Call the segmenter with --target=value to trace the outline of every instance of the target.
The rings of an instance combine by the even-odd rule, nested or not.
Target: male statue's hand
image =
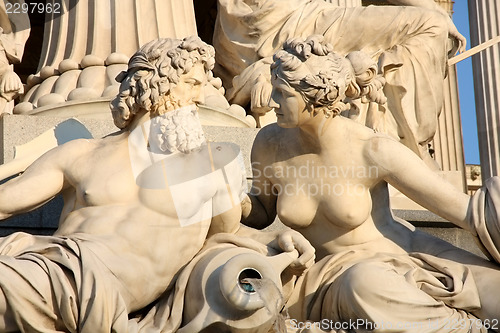
[[[293,270],[301,272],[309,268],[314,264],[315,256],[315,249],[303,235],[296,231],[291,229],[280,233],[277,238],[278,244],[282,250],[286,252],[290,252],[296,249],[299,253],[298,259],[291,263],[289,267]]]

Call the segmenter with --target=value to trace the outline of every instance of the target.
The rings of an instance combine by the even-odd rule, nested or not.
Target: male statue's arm
[[[395,5],[420,7],[435,10],[442,13],[446,16],[447,20],[449,36],[453,38],[456,44],[456,48],[453,50],[461,52],[465,51],[466,44],[466,40],[464,36],[460,34],[456,27],[451,18],[446,11],[433,0],[388,0],[388,2]],[[451,53],[456,53],[452,51]]]
[[[39,158],[21,175],[6,182],[0,186],[0,219],[5,219],[14,215],[30,211],[39,207],[49,201],[59,193],[70,185],[65,179],[64,164],[73,159],[76,152],[81,152],[81,146],[71,142],[64,145],[54,148]]]

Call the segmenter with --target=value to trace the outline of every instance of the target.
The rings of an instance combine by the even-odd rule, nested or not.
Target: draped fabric
[[[348,251],[326,257],[317,263],[303,276],[299,279],[292,295],[288,302],[290,317],[300,321],[320,322],[325,318],[334,322],[354,322],[367,324],[367,326],[358,325],[353,332],[363,332],[368,331],[383,332],[402,331],[399,325],[409,325],[403,331],[417,333],[446,331],[447,323],[469,323],[453,332],[487,332],[484,328],[474,328],[471,324],[477,319],[469,312],[479,309],[481,305],[475,280],[470,270],[464,265],[452,261],[421,253],[411,253],[407,255],[400,255],[368,252],[364,251]],[[380,329],[373,329],[368,323],[376,324]]]
[[[93,240],[83,235],[82,239],[45,236],[35,236],[23,233],[16,233],[0,240],[0,286],[9,307],[13,311],[16,323],[22,332],[59,332],[63,331],[89,333],[102,332],[127,332],[128,314],[125,304],[116,287],[120,283],[114,275],[99,258],[106,253],[96,253],[86,245]]]
[[[478,240],[485,250],[494,261],[500,264],[500,225],[499,221],[500,213],[500,177],[493,177],[487,180],[486,179],[484,186],[477,191],[472,198],[469,211],[471,228],[476,232]]]

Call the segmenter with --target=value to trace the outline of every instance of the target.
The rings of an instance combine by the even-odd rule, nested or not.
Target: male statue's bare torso
[[[104,262],[121,283],[117,288],[127,288],[120,291],[131,311],[138,310],[157,298],[165,289],[176,273],[201,249],[210,227],[210,218],[187,226],[180,225],[169,188],[155,189],[142,188],[137,185],[131,170],[127,139],[128,133],[97,140],[83,140],[75,144],[79,149],[80,156],[71,163],[65,171],[65,177],[71,186],[65,190],[65,205],[59,228],[54,235],[69,236],[81,233],[93,236],[94,240],[100,244],[87,244],[91,247],[106,245],[117,257]],[[217,189],[208,184],[196,192],[189,192],[190,206],[194,215],[201,205],[211,200]],[[91,164],[92,168],[84,167]]]

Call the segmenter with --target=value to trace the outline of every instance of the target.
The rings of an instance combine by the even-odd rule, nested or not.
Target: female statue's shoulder
[[[254,145],[257,144],[267,144],[267,145],[275,143],[276,145],[279,141],[279,138],[283,137],[285,129],[284,129],[280,127],[275,123],[274,123],[267,125],[260,130],[259,131],[255,139]]]

